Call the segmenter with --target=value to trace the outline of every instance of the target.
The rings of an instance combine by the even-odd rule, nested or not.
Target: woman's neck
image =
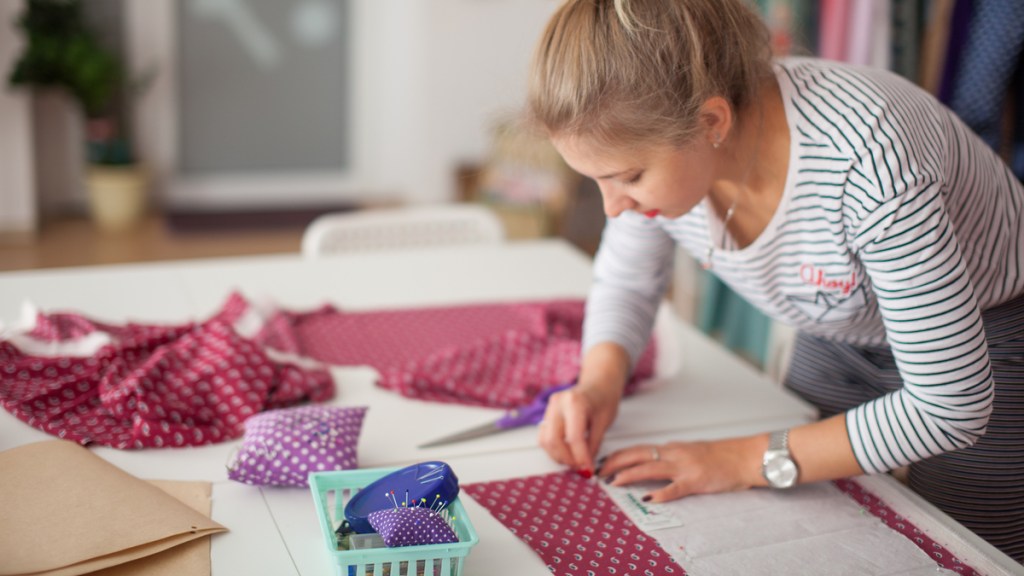
[[[739,247],[745,247],[754,241],[769,224],[781,200],[788,171],[790,135],[781,94],[776,79],[772,76],[766,80],[751,102],[739,114],[738,129],[732,145],[722,151],[727,155],[722,177],[715,181],[709,194],[710,204],[721,219],[733,208],[733,215],[726,224],[730,234]]]

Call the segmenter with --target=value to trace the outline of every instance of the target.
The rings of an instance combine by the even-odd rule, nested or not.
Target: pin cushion
[[[374,512],[394,508],[416,506],[440,510],[457,498],[459,491],[458,477],[446,463],[438,461],[428,461],[409,466],[384,475],[370,484],[349,500],[345,508],[345,516],[355,533],[366,533],[375,531],[369,520],[369,516]]]
[[[365,574],[421,574],[437,576],[462,576],[466,558],[479,539],[462,503],[458,497],[458,480],[447,464],[440,462],[427,462],[401,469],[385,468],[311,473],[308,478],[325,544],[335,566],[335,576],[361,576]],[[443,520],[455,535],[456,542],[382,547],[355,546],[356,541],[369,538],[371,542],[384,542],[375,535],[351,535],[352,547],[339,547],[338,528],[353,521],[345,515],[350,503],[356,499],[356,504],[351,507],[357,524],[363,519],[367,522],[365,532],[370,533],[374,530],[366,517],[375,512],[409,509],[416,486],[412,479],[422,478],[433,492],[416,490],[420,512],[409,513],[422,519],[435,516]],[[410,494],[406,499],[404,485],[384,479],[389,478],[407,478]],[[439,506],[442,499],[449,500],[444,507]],[[430,505],[436,498],[432,513]]]

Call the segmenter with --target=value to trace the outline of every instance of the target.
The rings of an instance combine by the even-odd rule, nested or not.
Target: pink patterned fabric
[[[526,405],[543,389],[572,380],[578,373],[584,301],[569,300],[360,312],[344,312],[328,306],[309,312],[280,312],[272,316],[254,338],[239,336],[233,325],[250,307],[243,298],[234,294],[216,316],[205,323],[168,326],[105,324],[75,313],[40,315],[32,336],[41,341],[66,342],[102,332],[113,341],[88,358],[53,358],[28,355],[9,342],[0,342],[0,405],[30,425],[83,444],[93,442],[121,448],[180,446],[215,443],[242,435],[244,419],[263,410],[330,398],[334,394],[330,377],[324,370],[310,370],[269,359],[265,347],[340,365],[370,365],[381,373],[380,386],[413,398],[503,408]],[[627,386],[627,394],[654,372],[655,346],[653,338]]]
[[[666,575],[682,575],[686,572],[663,550],[655,539],[646,535],[631,522],[605,494],[597,483],[583,479],[575,473],[564,472],[502,481],[463,485],[462,489],[486,508],[504,525],[534,549],[554,574],[569,576],[592,574],[661,576]]]
[[[626,517],[597,484],[569,471],[502,481],[463,485],[462,490],[474,498],[505,526],[533,549],[547,564],[552,573],[560,575],[599,574],[685,574],[685,570],[674,562],[653,538],[647,536]],[[834,481],[837,487],[894,530],[909,539],[935,560],[939,566],[967,576],[980,576],[976,570],[963,562],[852,479]]]
[[[267,334],[258,338],[268,346],[338,365],[370,365],[381,373],[378,385],[416,399],[505,408],[527,405],[540,390],[575,379],[578,372],[584,303],[581,299],[361,312],[344,312],[329,306],[311,312],[278,314],[268,325]],[[653,340],[637,366],[626,392],[632,392],[638,383],[654,373],[655,346]]]
[[[40,315],[31,337],[44,342],[67,342],[100,332],[108,334],[112,340],[88,357],[48,357],[27,355],[9,341],[0,341],[0,405],[31,426],[82,444],[95,443],[121,448],[191,446],[215,443],[241,436],[245,419],[261,411],[308,401],[323,401],[333,397],[334,385],[326,370],[301,368],[295,365],[271,360],[259,344],[238,334],[233,325],[249,306],[239,295],[232,295],[219,313],[205,322],[171,326],[129,324],[121,326],[98,322],[77,314]]]
[[[906,537],[932,558],[939,566],[958,573],[971,576],[981,576],[976,570],[963,562],[940,544],[936,542],[906,519],[892,510],[887,504],[853,480],[847,479],[833,481],[835,485],[873,515],[879,518],[888,526]]]

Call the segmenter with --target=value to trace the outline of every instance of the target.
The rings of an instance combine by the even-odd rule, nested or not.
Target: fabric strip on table
[[[848,479],[841,479],[833,482],[839,489],[892,529],[906,537],[932,558],[939,566],[966,576],[981,576],[974,568],[965,564],[957,557],[918,528],[904,517],[896,513],[883,501],[855,481]]]
[[[31,332],[6,335],[0,343],[0,405],[26,423],[51,434],[83,444],[96,443],[119,448],[191,446],[215,443],[242,436],[244,419],[264,410],[284,407],[307,401],[321,402],[334,396],[334,383],[325,368],[283,361],[237,329],[253,313],[247,301],[234,293],[219,312],[206,322],[171,326],[106,324],[75,313],[39,314]]]
[[[685,570],[663,549],[654,536],[647,535],[631,521],[596,483],[571,472],[564,472],[506,480],[462,485],[462,490],[474,498],[507,528],[532,548],[556,575],[601,574],[686,574]],[[968,576],[980,576],[978,572],[893,510],[883,501],[852,479],[834,481],[836,487],[889,527],[915,544],[941,567]]]
[[[583,479],[575,473],[564,472],[493,482],[463,485],[462,490],[474,498],[505,526],[533,549],[556,575],[577,576],[586,574],[677,575],[686,573],[655,540],[637,528],[595,482]]]
[[[281,312],[267,324],[266,333],[256,338],[267,346],[335,365],[369,365],[380,373],[378,385],[410,397],[434,401],[512,409],[529,403],[539,391],[575,379],[579,369],[584,300],[559,300],[352,312],[347,312],[328,306],[307,313]],[[655,345],[653,337],[627,386],[627,394],[654,373]]]

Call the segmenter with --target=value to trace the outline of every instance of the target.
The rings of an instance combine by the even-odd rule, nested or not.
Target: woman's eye
[[[641,178],[643,173],[639,172],[625,180],[625,183],[630,185],[635,184],[639,182]]]

